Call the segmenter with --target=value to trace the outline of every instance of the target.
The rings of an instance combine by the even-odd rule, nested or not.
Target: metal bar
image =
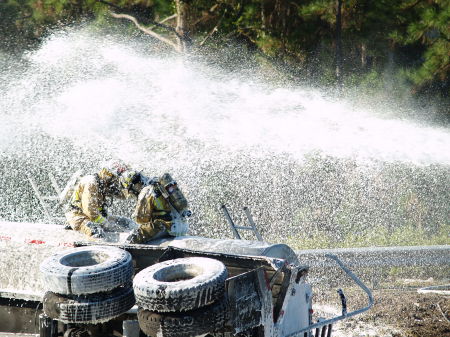
[[[61,190],[57,183],[56,179],[54,177],[51,173],[48,173],[49,178],[53,187],[57,193],[57,197],[58,196],[61,194]]]
[[[282,272],[283,268],[278,268],[270,280],[269,285],[270,289],[272,289],[273,285],[274,285],[277,278],[280,274]]]
[[[347,313],[347,304],[345,295],[342,289],[338,289],[337,291],[339,295],[341,300],[342,310],[342,314],[344,317]]]
[[[281,285],[280,291],[277,297],[276,301],[273,306],[273,314],[274,322],[277,322],[280,316],[281,310],[283,306],[286,296],[289,296],[288,291],[291,279],[292,271],[292,270],[287,268],[283,268],[283,279]]]
[[[225,217],[227,220],[233,232],[235,238],[241,240],[241,238],[239,234],[236,229],[236,227],[225,205],[222,205],[221,208],[224,213]]]
[[[42,199],[45,200],[55,201],[59,200],[58,197],[59,196],[42,196]]]
[[[342,315],[310,325],[294,333],[288,335],[283,337],[296,337],[300,336],[300,333],[325,326],[326,325],[354,316],[366,311],[372,307],[374,302],[372,294],[370,290],[360,281],[358,277],[351,272],[339,259],[337,256],[330,254],[326,254],[325,256],[330,259],[334,260],[345,273],[359,286],[363,289],[366,293],[368,297],[368,304],[367,306],[351,312],[346,314]]]
[[[51,216],[49,211],[47,208],[47,206],[44,201],[35,183],[32,178],[28,176],[29,177],[27,177],[35,193],[35,194],[39,201],[49,221],[52,221],[53,217]]]
[[[244,207],[243,209],[253,230],[256,236],[259,241],[264,241],[262,237],[257,229],[253,219],[248,208],[249,207]]]
[[[66,198],[67,198],[69,193],[76,183],[78,178],[82,176],[83,172],[81,169],[80,169],[73,174],[67,182],[64,188],[60,194],[58,196],[59,201],[58,206],[61,207],[67,201]]]
[[[123,336],[124,337],[139,337],[140,333],[140,331],[139,324],[137,320],[125,320],[122,322]]]
[[[39,315],[39,336],[42,337],[56,337],[58,336],[58,332],[57,321],[54,320],[44,314],[40,314],[42,315]]]
[[[438,245],[434,246],[409,246],[387,247],[338,248],[332,249],[299,250],[295,252],[301,261],[305,261],[312,268],[328,268],[337,266],[334,262],[326,258],[326,254],[333,254],[346,261],[346,265],[353,268],[360,267],[370,268],[373,267],[397,266],[401,267],[412,266],[448,266],[450,259],[450,245]]]
[[[421,288],[416,291],[421,294],[431,293],[443,295],[450,295],[450,284],[448,284],[446,285],[433,286],[425,287]]]
[[[242,226],[235,226],[236,229],[249,230],[253,230],[253,229],[252,227]]]

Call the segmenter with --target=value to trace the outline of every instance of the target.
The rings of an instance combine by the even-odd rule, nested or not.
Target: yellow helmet
[[[123,162],[119,160],[110,160],[102,164],[99,174],[98,174],[100,178],[107,181],[116,178],[120,177],[125,171],[129,170],[129,167]]]
[[[119,177],[119,181],[122,188],[128,192],[133,194],[137,196],[140,192],[144,186],[144,178],[140,172],[133,170],[126,170],[126,171],[122,173]]]

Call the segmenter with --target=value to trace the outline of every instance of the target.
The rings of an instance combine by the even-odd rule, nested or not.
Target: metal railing
[[[341,320],[357,315],[370,309],[374,305],[374,300],[371,292],[358,277],[351,272],[339,259],[337,256],[330,254],[326,254],[326,257],[335,261],[338,265],[359,287],[364,290],[368,297],[368,304],[367,306],[353,311],[347,314],[347,309],[345,296],[340,288],[338,291],[341,297],[342,307],[342,314],[333,318],[320,321],[302,329],[294,333],[290,334],[284,337],[300,337],[304,332],[308,332],[312,330],[327,326]]]
[[[235,238],[241,240],[241,237],[237,229],[242,230],[248,230],[253,231],[259,242],[260,241],[264,241],[256,226],[248,208],[249,207],[244,207],[243,210],[245,213],[249,222],[250,226],[237,226],[233,221],[225,205],[222,205],[221,208],[232,230],[233,234]]]
[[[408,246],[386,247],[339,248],[335,249],[327,249],[299,250],[295,251],[300,261],[303,261],[313,268],[326,268],[335,266],[326,257],[327,254],[335,255],[344,260],[347,266],[354,267],[408,267],[422,266],[426,267],[433,266],[450,266],[450,245],[438,245],[436,246]]]

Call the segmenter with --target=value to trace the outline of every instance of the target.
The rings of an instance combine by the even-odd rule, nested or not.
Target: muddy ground
[[[446,295],[431,293],[422,294],[417,292],[418,286],[402,288],[385,288],[372,290],[374,301],[374,306],[366,312],[335,324],[332,336],[339,337],[364,337],[369,336],[376,337],[450,337],[450,295]],[[322,315],[326,318],[332,315],[340,314],[341,309],[339,299],[335,300],[336,305],[329,305],[329,299],[337,296],[327,291],[323,291],[316,297],[316,316]],[[367,307],[367,300],[365,296],[354,289],[349,289],[347,296],[349,312],[359,307]]]

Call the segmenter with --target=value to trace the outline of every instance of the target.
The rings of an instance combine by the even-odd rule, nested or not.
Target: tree
[[[181,51],[188,51],[192,44],[192,40],[190,36],[192,22],[191,19],[191,11],[190,0],[175,0],[176,6],[176,14],[177,18],[176,25],[176,31],[178,39],[178,46]]]
[[[404,68],[416,92],[438,89],[446,97],[449,91],[450,53],[450,0],[292,0],[121,0],[2,0],[0,4],[0,32],[5,36],[13,36],[15,41],[38,41],[47,30],[84,19],[98,17],[105,14],[130,21],[143,32],[152,36],[171,48],[182,53],[194,47],[222,48],[236,42],[248,49],[262,65],[269,63],[291,78],[308,78],[312,83],[329,84],[339,84],[343,78],[346,83],[360,83],[368,79],[377,85],[384,83],[382,75],[388,67],[391,75],[401,79],[399,68]]]
[[[335,42],[336,48],[335,46],[336,52],[335,60],[336,66],[336,78],[338,85],[339,88],[343,87],[342,86],[342,39],[341,35],[342,29],[342,24],[341,20],[342,14],[342,0],[336,0],[336,38]]]
[[[422,1],[416,0],[414,1],[409,1],[401,7],[405,25],[399,28],[392,33],[392,38],[402,45],[413,46],[421,51],[420,66],[409,72],[409,76],[418,89],[426,87],[440,87],[445,95],[449,95],[450,53],[450,0],[434,0]]]

